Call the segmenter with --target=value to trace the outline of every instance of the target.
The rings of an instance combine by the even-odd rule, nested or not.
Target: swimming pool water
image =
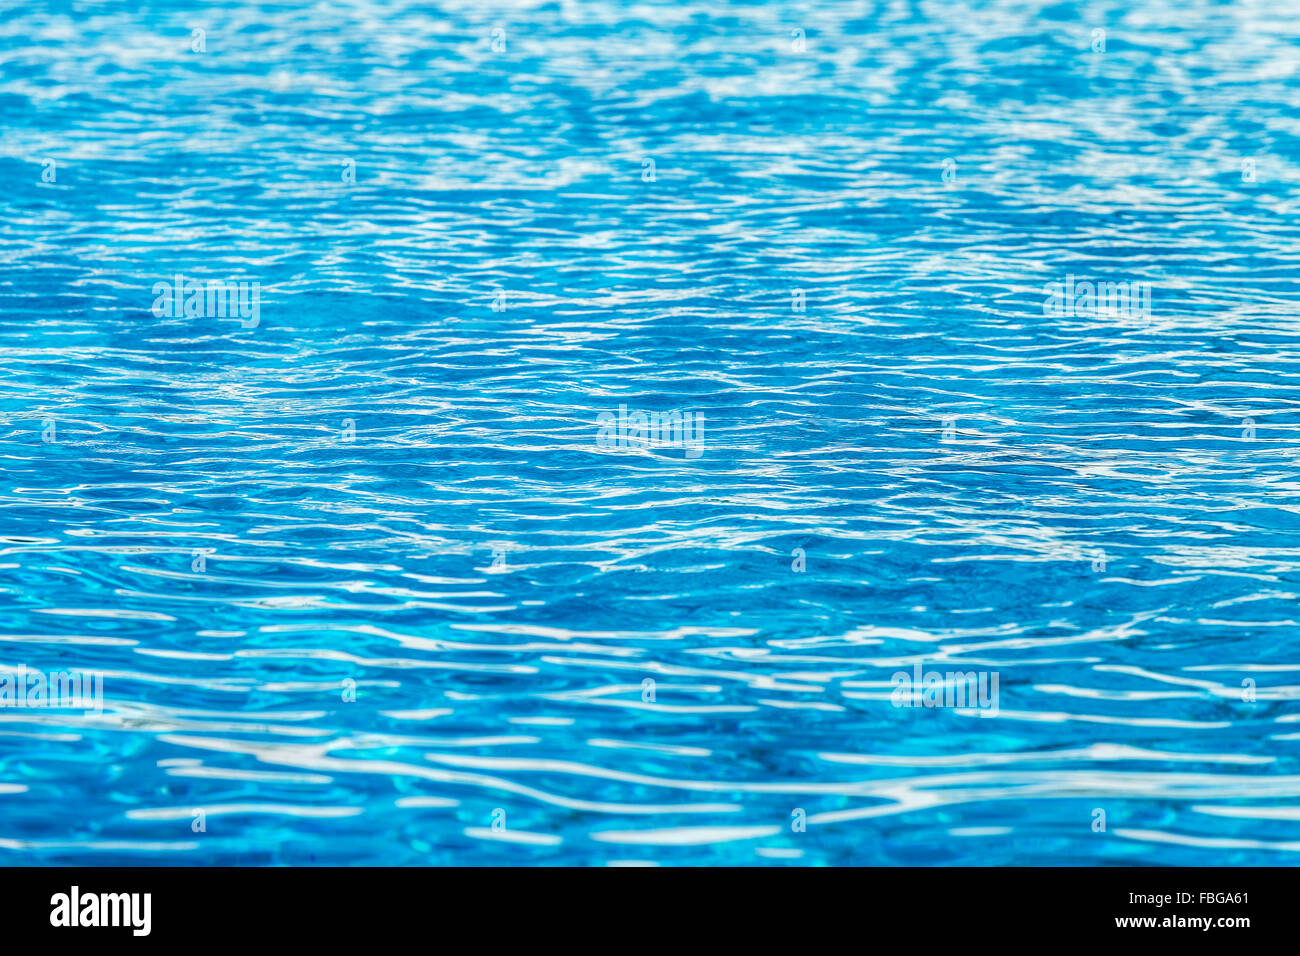
[[[0,708],[0,862],[12,864],[1291,864],[1300,848],[1300,554],[1297,468],[1300,266],[1300,6],[1274,2],[569,2],[8,3],[0,20],[0,456],[0,669],[99,675],[100,706]]]

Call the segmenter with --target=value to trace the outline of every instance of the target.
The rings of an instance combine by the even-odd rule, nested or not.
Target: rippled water
[[[979,3],[389,2],[6,5],[0,21],[0,302],[3,310],[0,667],[102,674],[102,709],[0,709],[0,863],[682,863],[792,864],[1292,863],[1300,846],[1298,402],[1300,3]],[[176,277],[258,282],[258,308],[241,319],[155,306],[156,286]],[[896,674],[972,672],[998,684],[989,706],[895,707]],[[619,444],[605,425],[620,410],[691,415],[698,442]],[[1047,308],[1048,284],[1071,279],[1132,289],[1130,309]]]

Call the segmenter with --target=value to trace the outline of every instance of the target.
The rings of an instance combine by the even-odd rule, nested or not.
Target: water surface
[[[0,667],[102,673],[103,710],[0,709],[0,862],[12,864],[1290,864],[1300,849],[1300,561],[1297,465],[1300,5],[1288,2],[525,2],[7,3],[0,19]],[[997,676],[996,707],[894,707],[897,672]],[[257,320],[154,309],[157,282],[258,282]],[[697,445],[611,444],[598,423],[618,410],[703,416]],[[1148,309],[1044,308],[1049,282],[1149,288]]]

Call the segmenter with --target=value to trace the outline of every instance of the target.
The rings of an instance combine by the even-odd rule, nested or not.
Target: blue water
[[[550,2],[6,3],[0,19],[0,455],[0,668],[102,675],[102,709],[18,705],[0,710],[0,862],[8,864],[1292,864],[1300,847],[1300,505],[1296,442],[1300,420],[1300,3],[1288,2]],[[972,672],[997,681],[996,705],[895,706],[896,674]],[[156,283],[257,282],[257,316],[154,308]],[[610,441],[601,424],[620,410],[699,416],[699,442]],[[1148,307],[1048,309],[1049,283],[1120,282]]]

